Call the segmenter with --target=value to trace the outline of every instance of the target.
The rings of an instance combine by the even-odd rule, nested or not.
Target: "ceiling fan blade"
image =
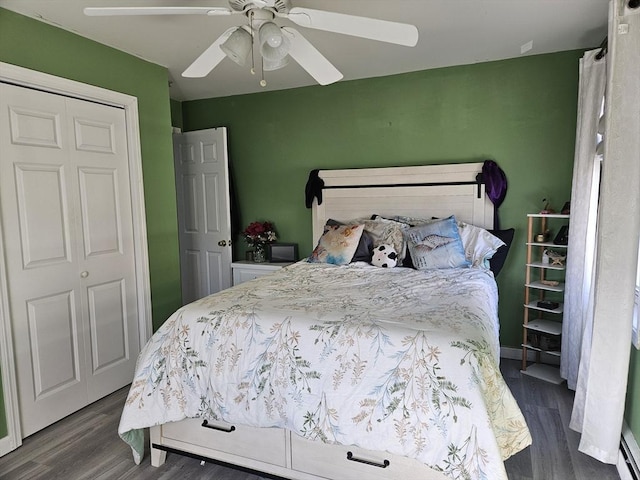
[[[204,77],[210,73],[226,56],[220,47],[238,27],[232,27],[228,29],[211,44],[182,74],[183,77],[194,78],[199,78]]]
[[[298,7],[294,7],[284,16],[300,26],[343,34],[407,46],[416,46],[418,39],[418,29],[413,25],[339,13]]]
[[[325,57],[294,28],[283,26],[281,30],[285,32],[290,40],[290,46],[289,55],[297,62],[321,85],[327,85],[336,82],[343,78],[342,73],[335,68]]]
[[[84,9],[84,14],[88,16],[121,16],[144,15],[207,15],[211,16],[224,15],[230,15],[236,12],[224,7],[88,7]]]

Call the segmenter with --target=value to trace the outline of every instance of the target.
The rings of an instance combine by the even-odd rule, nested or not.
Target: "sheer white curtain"
[[[593,320],[593,292],[592,288],[595,253],[596,225],[600,175],[600,156],[596,151],[601,114],[606,82],[606,56],[598,57],[602,50],[598,49],[587,52],[580,61],[580,78],[575,152],[571,200],[571,212],[566,277],[571,280],[567,283],[564,301],[564,314],[561,356],[561,376],[567,380],[569,388],[576,390],[579,365],[583,355],[589,356],[591,327]]]
[[[570,427],[582,433],[579,450],[603,462],[616,463],[622,429],[631,343],[632,323],[640,222],[640,8],[631,8],[627,0],[612,0],[610,8],[606,114],[606,127],[597,226],[597,249],[593,287],[593,320],[590,334],[583,334],[583,353],[579,366],[576,393]]]

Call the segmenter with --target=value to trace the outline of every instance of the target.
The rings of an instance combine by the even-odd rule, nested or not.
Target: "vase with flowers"
[[[267,261],[266,248],[267,245],[277,240],[275,229],[271,222],[266,221],[264,222],[253,222],[247,226],[242,233],[248,245],[253,248],[253,260],[256,262],[263,262]]]

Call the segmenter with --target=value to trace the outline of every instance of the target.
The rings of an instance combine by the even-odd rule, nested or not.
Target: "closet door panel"
[[[69,163],[69,143],[65,134],[67,98],[0,83],[0,200],[4,253],[8,278],[9,300],[15,356],[22,436],[27,436],[86,405],[87,401],[85,366],[85,333],[80,304],[81,291],[78,270],[76,208],[73,198],[74,170]]]
[[[79,172],[80,194],[81,201],[84,244],[84,254],[85,258],[98,255],[117,254],[123,254],[121,227],[121,216],[119,212],[119,201],[117,195],[118,189],[116,173],[115,169],[98,169],[80,168]]]
[[[22,108],[10,105],[8,110],[10,121],[11,144],[18,145],[48,147],[62,149],[62,135],[61,116],[55,111],[50,111],[39,109]]]
[[[116,154],[115,146],[116,142],[116,126],[112,123],[89,118],[74,117],[75,142],[76,148],[79,151]]]
[[[88,289],[90,328],[92,345],[91,346],[93,375],[105,370],[116,368],[119,364],[127,361],[130,357],[128,337],[128,320],[126,314],[125,298],[126,286],[123,280],[119,280],[100,285],[93,286]]]
[[[80,213],[78,224],[80,245],[79,268],[81,279],[83,320],[88,329],[87,346],[87,385],[90,401],[96,400],[130,383],[132,379],[138,352],[138,329],[133,222],[124,110],[73,99],[67,99],[67,125],[70,136],[70,159],[77,176],[77,209]]]
[[[14,165],[18,221],[20,230],[20,244],[24,268],[32,268],[64,262],[72,262],[70,237],[71,233],[68,209],[65,192],[64,167],[55,165],[19,164]]]
[[[78,348],[78,332],[77,319],[74,307],[74,291],[66,291],[40,298],[29,300],[27,304],[28,314],[28,326],[31,346],[32,368],[35,390],[34,394],[36,401],[79,382],[83,379],[80,373],[81,364]]]

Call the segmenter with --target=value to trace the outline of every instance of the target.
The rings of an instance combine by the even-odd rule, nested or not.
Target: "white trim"
[[[0,457],[16,449],[19,445],[17,446],[13,444],[13,438],[9,436],[4,436],[6,437],[0,438]]]
[[[626,421],[623,421],[621,446],[618,457],[617,468],[619,474],[622,480],[635,480],[630,472],[633,471],[636,478],[640,478],[640,448],[633,434]],[[630,457],[628,465],[624,458],[622,451],[624,445],[627,456]]]
[[[138,293],[138,313],[140,348],[144,346],[152,333],[151,301],[148,256],[147,237],[139,127],[138,105],[136,97],[9,64],[0,62],[0,81],[108,105],[123,109],[125,113],[128,148],[133,220],[136,282]],[[0,254],[0,360],[8,435],[0,440],[0,456],[21,445],[21,436],[14,362],[6,280],[6,272],[3,256]],[[0,248],[2,248],[2,238],[0,234]]]
[[[516,360],[522,360],[522,348],[506,347],[502,346],[500,349],[500,357],[505,359]],[[542,362],[547,364],[554,365],[559,365],[559,357],[541,352],[542,358]],[[527,360],[536,362],[540,361],[537,357],[537,352],[530,349],[527,353]]]
[[[506,347],[502,346],[500,349],[500,357],[505,359],[516,360],[522,360],[522,348]],[[532,352],[528,352],[528,360],[534,361],[535,356],[535,352],[531,351]]]
[[[2,375],[3,396],[7,429],[7,436],[1,439],[0,450],[1,456],[19,447],[22,443],[22,438],[19,417],[15,366],[12,343],[12,335],[8,297],[8,291],[6,269],[4,255],[0,255],[0,368]],[[0,221],[0,252],[4,252],[3,234]]]
[[[617,471],[620,477],[620,480],[634,480],[625,461],[621,449],[619,452],[618,459],[616,465]]]

